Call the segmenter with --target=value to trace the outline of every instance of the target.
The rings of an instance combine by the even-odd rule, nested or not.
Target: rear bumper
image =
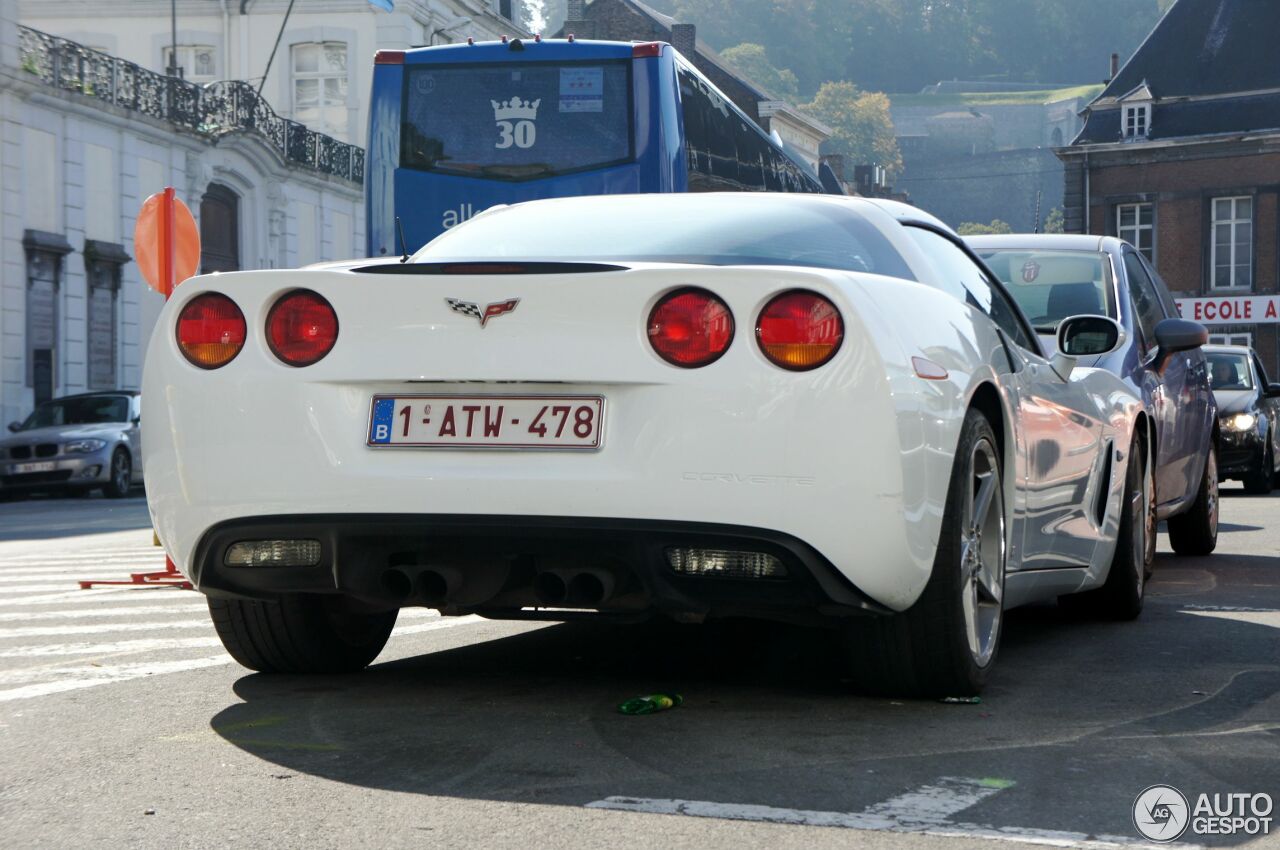
[[[639,618],[659,614],[690,621],[724,617],[750,617],[816,624],[851,616],[889,612],[856,588],[819,552],[792,536],[757,528],[701,523],[565,517],[340,514],[256,517],[225,522],[211,528],[197,544],[191,575],[199,590],[213,596],[267,597],[281,593],[343,593],[375,606],[428,605],[452,614],[476,613],[508,619],[567,619],[574,609],[623,618]],[[787,577],[748,579],[684,575],[671,570],[664,551],[671,545],[768,553],[783,563]],[[227,567],[224,562],[227,549],[237,541],[303,538],[321,542],[320,564],[309,567]],[[539,576],[550,573],[569,583],[584,572],[595,576],[604,590],[599,598],[551,604],[537,591]]]

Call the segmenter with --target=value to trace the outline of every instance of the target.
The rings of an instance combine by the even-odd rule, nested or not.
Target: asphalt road
[[[980,706],[851,696],[824,635],[771,626],[653,627],[509,624],[407,611],[379,662],[361,675],[333,678],[251,676],[223,654],[196,594],[173,589],[76,589],[75,580],[162,568],[143,500],[59,499],[0,504],[0,847],[300,847],[754,846],[979,847],[1024,840],[1061,845],[1138,842],[1131,816],[1135,795],[1152,784],[1170,784],[1187,795],[1266,792],[1280,800],[1280,496],[1257,498],[1226,490],[1219,550],[1209,558],[1175,558],[1163,537],[1146,611],[1136,623],[1074,621],[1052,605],[1011,613],[996,674]],[[620,699],[661,689],[683,693],[683,707],[650,717],[625,717],[614,711]],[[1188,836],[1183,841],[1228,846],[1280,844],[1276,839]]]

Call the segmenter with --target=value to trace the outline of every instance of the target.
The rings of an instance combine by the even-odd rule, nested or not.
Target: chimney
[[[586,0],[567,0],[565,21],[563,27],[564,34],[572,34],[580,38],[596,38],[595,24],[586,20]]]
[[[820,161],[828,165],[836,177],[841,183],[845,182],[845,157],[841,154],[821,155]]]
[[[696,27],[692,24],[674,23],[671,28],[671,43],[673,47],[692,62],[696,54]]]
[[[1119,57],[1118,53],[1112,53],[1110,56],[1110,73],[1107,82],[1114,80],[1118,74],[1119,68]]]

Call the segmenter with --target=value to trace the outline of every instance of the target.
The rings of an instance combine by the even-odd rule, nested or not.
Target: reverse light
[[[282,361],[289,365],[300,367],[313,364],[326,356],[335,344],[338,332],[338,322],[336,314],[329,302],[314,291],[299,289],[286,294],[273,305],[267,316],[267,341],[272,352]]]
[[[1223,422],[1229,429],[1237,431],[1251,431],[1257,422],[1257,416],[1251,413],[1238,413],[1224,418]]]
[[[195,297],[180,310],[176,325],[176,335],[179,346],[187,360],[196,366],[205,369],[215,369],[225,365],[237,356],[243,347],[246,337],[246,324],[242,312],[230,298],[217,292],[207,292]]]
[[[321,557],[321,543],[316,540],[264,540],[236,542],[228,548],[224,557],[224,564],[229,567],[261,567],[314,566],[319,564]]]
[[[64,447],[64,452],[68,454],[89,453],[95,452],[103,449],[106,445],[106,441],[99,439],[86,439],[67,443]]]
[[[705,290],[694,288],[685,288],[670,293],[657,302],[650,313],[647,326],[648,337],[656,353],[670,364],[686,368],[695,368],[708,365],[721,357],[730,345],[734,334],[734,322],[728,306],[715,295]]]
[[[769,361],[782,368],[794,371],[814,369],[828,362],[839,349],[843,338],[843,321],[838,309],[831,301],[816,293],[804,290],[792,290],[776,296],[765,305],[756,324],[756,335],[761,351]]]
[[[787,574],[786,568],[779,559],[767,553],[714,549],[671,547],[665,553],[669,564],[675,572],[688,575],[749,579],[785,578]]]

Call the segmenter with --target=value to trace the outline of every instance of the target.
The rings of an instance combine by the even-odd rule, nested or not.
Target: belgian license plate
[[[56,466],[55,462],[48,461],[46,462],[39,462],[16,464],[11,465],[11,474],[22,474],[55,471]]]
[[[474,396],[378,395],[373,398],[367,445],[374,447],[486,447],[516,449],[597,449],[601,445],[604,399],[598,396]]]

